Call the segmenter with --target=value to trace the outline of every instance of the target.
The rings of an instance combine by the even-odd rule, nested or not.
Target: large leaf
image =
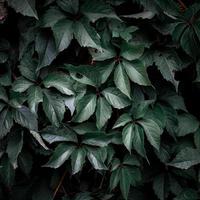
[[[9,1],[9,5],[13,7],[16,11],[16,12],[20,12],[22,14],[26,16],[35,17],[37,19],[38,19],[37,10],[36,12],[35,5],[35,0],[9,0],[8,3]]]
[[[44,32],[40,32],[37,36],[36,38],[35,45],[36,50],[39,56],[39,64],[37,68],[37,70],[41,70],[40,69],[47,66],[51,64],[54,59],[56,58],[57,54],[57,52],[55,42],[51,36],[51,35],[48,34]]]
[[[89,23],[87,20],[83,20],[79,21],[78,20],[75,24],[74,22],[74,36],[77,40],[81,46],[86,47],[91,47],[96,49],[100,49],[101,50],[100,42],[100,38],[98,34],[95,30]]]
[[[57,146],[53,154],[50,159],[44,166],[45,167],[57,168],[61,166],[67,159],[68,161],[68,159],[74,150],[75,148],[75,146],[66,144],[61,144]]]
[[[52,124],[56,126],[60,126],[59,125],[62,120],[64,116],[65,110],[64,100],[63,100],[62,96],[53,93],[45,90],[43,94],[44,95],[43,100],[43,109],[46,115]]]
[[[9,109],[5,108],[0,114],[0,138],[2,138],[9,132],[13,125],[12,113],[11,113]]]
[[[188,134],[193,133],[197,130],[199,126],[199,122],[194,116],[190,114],[185,113],[178,116],[178,121],[177,136],[184,136]]]
[[[15,169],[17,166],[17,161],[18,157],[21,152],[23,145],[23,132],[19,131],[21,132],[12,133],[12,134],[9,139],[8,145],[6,151],[10,160],[10,161]]]
[[[99,19],[102,18],[106,17],[107,18],[114,18],[119,19],[115,13],[110,5],[101,0],[94,0],[91,2],[90,0],[86,0],[82,6],[81,5],[81,10],[84,15],[88,17],[90,21],[94,22]]]
[[[38,108],[38,104],[43,101],[43,96],[42,89],[38,86],[33,86],[29,88],[28,91],[28,101],[29,107],[32,113],[33,112],[35,115],[37,112]]]
[[[97,128],[101,129],[106,123],[111,116],[112,112],[112,109],[110,105],[104,97],[99,97],[97,101],[96,117],[96,122]]]
[[[130,89],[131,91],[129,79],[126,73],[122,64],[123,63],[119,63],[116,68],[114,74],[114,81],[116,86],[119,90],[130,98]]]
[[[94,95],[90,94],[92,95],[87,95],[85,96],[78,102],[76,110],[77,110],[77,112],[75,116],[74,117],[73,121],[78,122],[82,122],[88,120],[95,111],[96,105],[96,95]]]
[[[66,127],[61,128],[57,128],[53,126],[48,126],[50,127],[47,127],[43,130],[41,131],[42,135],[42,138],[46,141],[51,144],[55,142],[77,142],[77,137],[74,131],[73,131]]]
[[[182,169],[187,169],[195,165],[200,163],[200,158],[199,151],[196,149],[191,148],[187,147],[183,149],[176,155],[176,157],[168,164],[171,166]]]
[[[79,172],[82,168],[85,161],[86,154],[86,150],[83,148],[78,148],[72,153],[71,158],[72,170],[72,174],[75,174]]]
[[[47,76],[43,81],[43,85],[44,84],[46,88],[53,87],[54,87],[64,94],[68,95],[72,95],[75,93],[71,90],[73,90],[72,85],[73,83],[69,76],[63,73],[52,73],[48,75]]]
[[[19,108],[14,110],[13,112],[13,116],[16,123],[17,123],[24,127],[28,128],[28,129],[37,131],[38,129],[38,123],[36,115],[31,112],[27,107],[23,106]]]
[[[127,62],[129,61],[123,61],[123,65],[130,79],[134,82],[140,85],[148,86],[151,85],[150,81],[148,77],[148,75],[146,71],[146,68],[141,61]]]
[[[56,48],[57,48],[59,52],[62,51],[68,47],[70,43],[73,38],[73,22],[69,20],[65,19],[62,19],[54,25],[52,29],[54,34],[56,44]]]
[[[144,119],[137,122],[143,127],[143,128],[145,132],[147,138],[151,145],[158,150],[159,150],[160,146],[160,137],[163,131],[162,130],[158,125],[159,124],[155,123],[152,119]]]
[[[115,108],[121,109],[130,105],[130,100],[117,89],[113,87],[109,87],[111,88],[104,89],[102,93],[108,102]]]

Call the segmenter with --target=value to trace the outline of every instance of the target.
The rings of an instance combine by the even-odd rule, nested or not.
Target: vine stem
[[[57,193],[62,185],[62,184],[67,173],[67,171],[66,169],[62,176],[55,190],[53,195],[53,199],[55,199],[55,198],[57,194]]]

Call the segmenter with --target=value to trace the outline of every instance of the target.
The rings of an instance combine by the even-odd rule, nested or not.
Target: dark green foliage
[[[182,0],[23,0],[0,0],[0,200],[7,200],[144,200],[148,199],[169,200],[195,200],[200,199],[199,187],[200,175],[200,111],[199,107],[200,95],[199,87],[200,77],[200,2],[196,0],[192,1]]]

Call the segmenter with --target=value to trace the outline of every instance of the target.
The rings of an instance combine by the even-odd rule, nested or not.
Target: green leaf
[[[91,0],[86,0],[82,6],[81,5],[81,10],[84,15],[87,16],[90,21],[94,22],[101,18],[113,18],[118,19],[120,20],[115,13],[110,5],[101,0],[97,0],[89,1]]]
[[[62,96],[59,95],[45,90],[43,93],[43,109],[46,115],[52,124],[58,127],[60,123],[63,119],[65,111],[65,107],[64,102]]]
[[[18,92],[24,92],[33,85],[33,82],[30,81],[22,77],[20,77],[16,80],[15,81],[12,86],[13,91]]]
[[[108,102],[115,108],[121,109],[130,105],[130,100],[117,89],[113,87],[109,87],[111,88],[104,89],[102,93]]]
[[[136,83],[140,85],[148,86],[151,85],[150,81],[148,77],[148,75],[146,71],[146,69],[142,62],[140,61],[135,61],[130,62],[123,60],[123,65],[126,71],[126,72],[131,80]]]
[[[9,131],[10,133],[10,129],[11,129],[13,125],[13,121],[12,114],[8,108],[5,108],[0,114],[0,139],[1,139],[5,136],[6,136]]]
[[[129,114],[125,113],[123,114],[118,118],[113,127],[113,128],[117,128],[125,125],[133,120],[131,116]]]
[[[75,117],[74,115],[73,121],[78,122],[82,122],[88,120],[95,111],[96,105],[96,95],[90,94],[85,96],[77,103],[76,110],[77,111]]]
[[[199,122],[193,115],[185,113],[182,114],[178,116],[178,121],[177,136],[184,136],[188,134],[193,133],[197,130],[199,126]]]
[[[153,184],[153,188],[155,193],[160,200],[165,200],[165,191],[166,193],[165,188],[165,175],[163,174],[161,174],[159,175],[154,178]]]
[[[131,175],[129,169],[127,167],[123,167],[122,169],[121,167],[120,176],[120,187],[122,194],[125,200],[126,199],[128,198],[128,194],[130,189],[131,179]]]
[[[79,172],[79,170],[80,172],[84,164],[86,155],[86,150],[83,148],[78,148],[72,153],[71,157],[72,173],[73,174],[75,174]]]
[[[36,12],[35,5],[35,0],[9,0],[8,2],[10,6],[14,8],[16,12],[20,12],[22,14],[26,16],[35,17],[37,19],[38,19],[37,10]]]
[[[169,165],[177,168],[184,169],[188,169],[193,166],[200,163],[200,155],[198,150],[197,149],[189,148],[191,147],[187,147],[183,149],[182,149],[170,163],[167,164]]]
[[[103,132],[96,132],[88,131],[88,132],[84,134],[83,140],[82,143],[90,146],[106,147],[108,146],[108,145],[111,141],[111,137]]]
[[[55,39],[56,47],[58,50],[60,52],[67,48],[70,44],[72,39],[73,39],[73,22],[67,19],[62,19],[55,24],[52,29],[54,34]]]
[[[17,161],[18,157],[21,152],[23,145],[23,132],[19,131],[21,132],[17,132],[13,133],[12,134],[9,138],[9,139],[6,151],[8,155],[8,157],[14,168],[18,167],[17,166]]]
[[[165,79],[170,82],[175,86],[176,90],[178,89],[178,85],[179,83],[175,78],[175,72],[179,70],[181,70],[181,68],[183,65],[181,62],[182,66],[181,64],[180,66],[178,61],[180,60],[178,56],[177,56],[175,52],[167,53],[169,52],[163,52],[155,54],[154,60],[155,58],[155,63],[161,73],[164,78]]]
[[[71,155],[75,148],[75,146],[74,145],[64,144],[59,144],[56,148],[53,154],[50,159],[44,166],[44,167],[57,168],[61,166]]]
[[[119,63],[116,68],[114,72],[114,81],[117,88],[123,93],[130,98],[131,98],[130,95],[130,84],[129,79],[126,73],[122,64],[123,63]]]
[[[41,135],[35,131],[30,130],[31,135],[32,135],[37,142],[46,150],[49,150],[49,148],[47,147],[42,139]]]
[[[3,159],[1,161],[0,165],[2,165],[2,168],[0,168],[0,177],[2,181],[7,187],[11,187],[14,183],[15,173],[15,171],[12,165],[7,157],[3,157]]]
[[[125,126],[122,132],[122,136],[123,142],[126,147],[129,151],[131,153],[132,146],[133,140],[133,135],[134,125],[130,123],[129,124]]]
[[[37,35],[35,43],[35,48],[39,56],[39,66],[38,64],[37,70],[41,70],[40,69],[47,66],[51,64],[54,59],[56,58],[57,54],[56,46],[54,41],[50,34],[48,34],[44,32],[41,32]]]
[[[14,110],[13,113],[13,115],[15,122],[26,128],[30,130],[34,130],[37,131],[38,129],[38,122],[35,114],[32,113],[27,107],[23,106],[19,108]]]
[[[66,12],[73,14],[77,14],[79,7],[79,0],[66,0],[68,1],[64,0],[57,0],[57,4],[58,4],[60,8]]]
[[[135,43],[127,42],[123,42],[121,46],[121,50],[120,55],[124,58],[130,61],[138,59],[141,57],[144,51],[144,45]]]
[[[38,86],[32,86],[28,89],[27,94],[28,92],[28,104],[30,109],[32,113],[37,114],[38,108],[38,104],[43,101],[43,96],[42,89]]]
[[[77,137],[74,131],[69,129],[70,128],[65,127],[61,128],[59,128],[52,126],[48,126],[50,127],[47,127],[43,130],[41,131],[42,137],[44,140],[50,144],[57,142],[77,142]]]
[[[31,54],[32,53],[28,52],[24,54],[18,67],[20,71],[21,74],[27,79],[31,81],[35,81],[37,78],[36,69],[38,64],[37,60],[33,59]]]
[[[110,119],[112,113],[112,109],[110,105],[104,97],[99,97],[97,101],[96,117],[96,124],[98,129],[100,129],[105,125],[108,120],[109,119]]]
[[[120,168],[119,168],[115,170],[114,170],[111,175],[110,179],[110,183],[109,184],[110,190],[112,190],[117,187],[118,184],[120,180]]]
[[[95,30],[89,23],[88,21],[84,19],[85,20],[76,21],[78,22],[74,23],[74,36],[78,42],[79,42],[80,46],[85,47],[90,47],[101,50],[100,42],[100,38],[96,31]]]
[[[94,150],[91,148],[86,148],[88,149],[87,156],[88,159],[94,168],[94,169],[99,170],[106,170],[107,168],[104,163],[102,159],[99,151],[95,150]]]
[[[52,7],[50,8],[45,12],[40,21],[42,27],[52,27],[59,21],[66,18],[66,16],[61,10],[56,7]]]
[[[46,88],[54,87],[60,91],[62,93],[68,95],[74,95],[74,91],[73,93],[72,88],[73,90],[72,85],[73,83],[69,76],[63,73],[50,73],[52,74],[48,74],[43,81],[43,85],[44,84]]]
[[[138,122],[143,128],[145,132],[147,138],[151,145],[158,150],[159,150],[160,146],[160,137],[163,131],[162,130],[158,125],[159,124],[155,123],[152,119],[142,119],[144,120],[139,120]]]
[[[139,153],[142,157],[147,158],[146,153],[144,146],[144,131],[140,126],[136,125],[134,127],[132,141],[134,149],[138,152],[138,155]]]

